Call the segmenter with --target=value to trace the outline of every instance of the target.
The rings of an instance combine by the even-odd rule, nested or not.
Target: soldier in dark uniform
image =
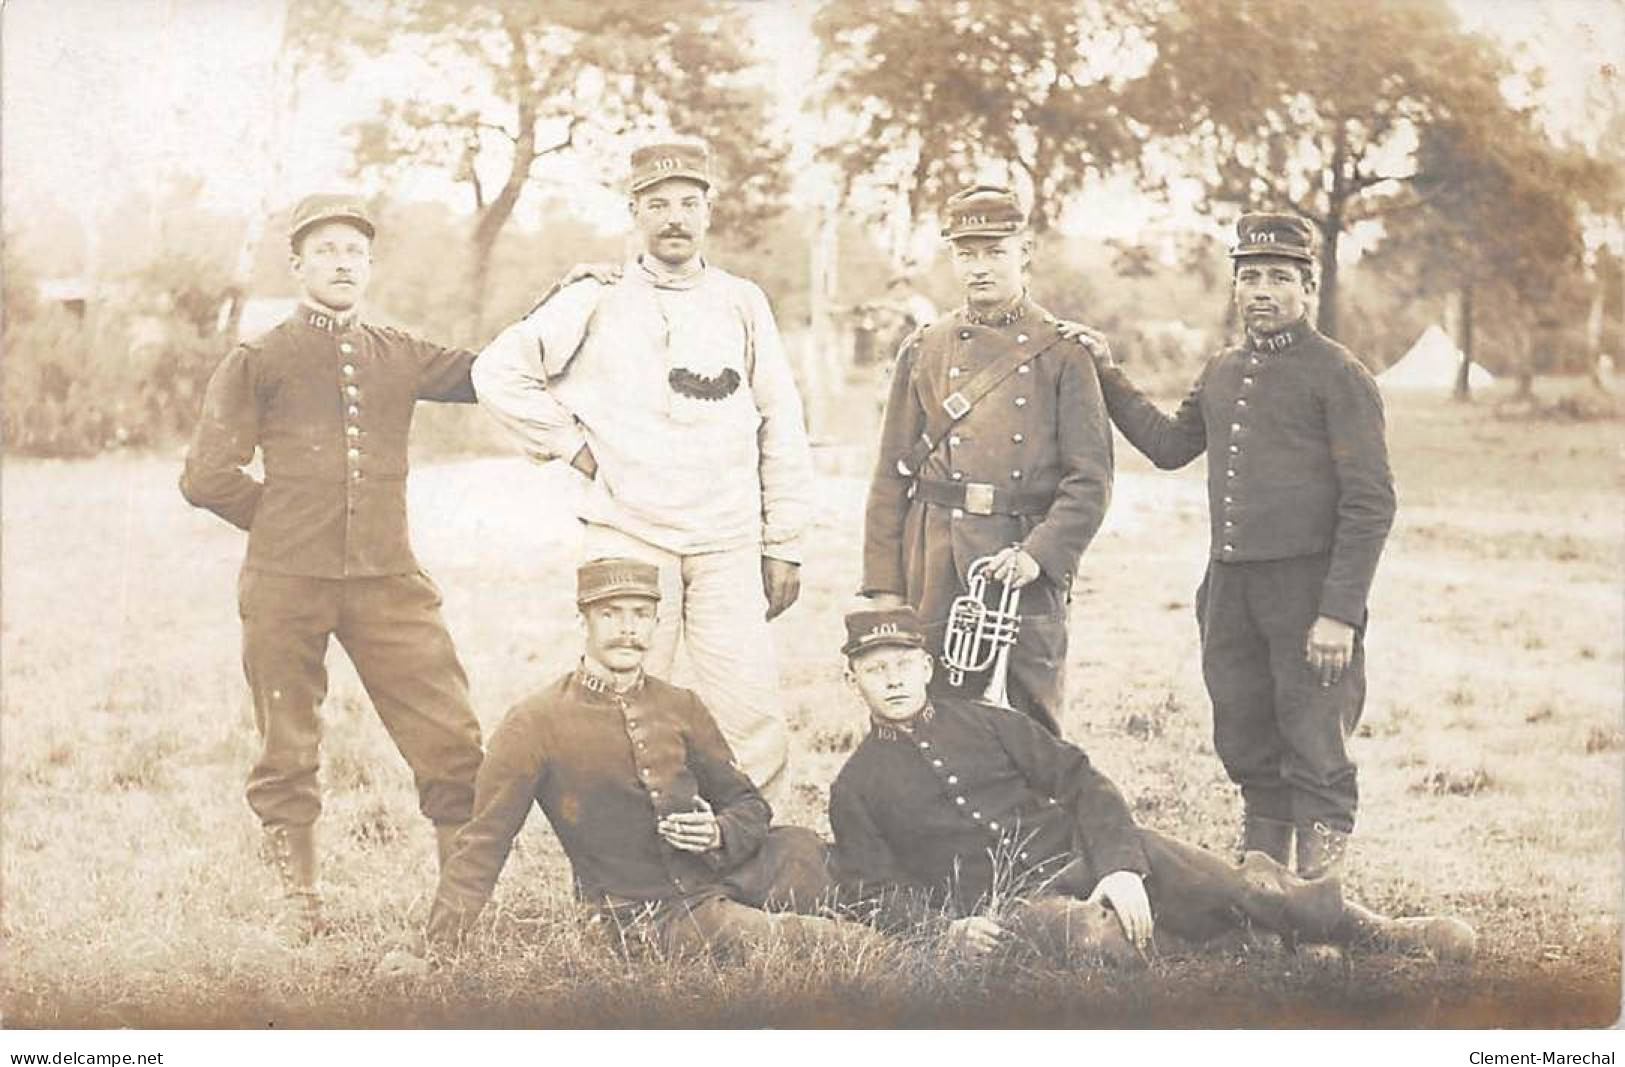
[[[1306,317],[1315,289],[1312,231],[1306,221],[1291,215],[1248,214],[1239,221],[1234,259],[1234,294],[1247,338],[1210,361],[1175,414],[1165,415],[1143,396],[1112,361],[1104,338],[1091,332],[1084,339],[1095,350],[1110,416],[1129,441],[1162,469],[1175,469],[1206,453],[1211,518],[1211,558],[1197,598],[1204,676],[1213,705],[1215,750],[1244,798],[1243,846],[1288,862],[1296,836],[1297,870],[1309,878],[1339,864],[1354,826],[1357,797],[1356,768],[1345,746],[1361,715],[1365,691],[1363,646],[1367,594],[1396,508],[1380,396],[1371,375],[1348,350],[1317,332]]]
[[[1454,962],[1472,958],[1477,943],[1473,929],[1447,916],[1387,919],[1343,898],[1338,878],[1304,881],[1261,852],[1249,852],[1239,865],[1135,823],[1123,796],[1078,748],[1043,731],[1023,715],[952,696],[926,696],[932,665],[917,615],[906,609],[855,612],[847,617],[848,681],[865,700],[872,730],[843,766],[830,790],[830,821],[835,837],[834,866],[846,904],[885,930],[936,928],[974,955],[990,950],[1009,937],[1070,957],[1128,958],[1150,946],[1155,933],[1199,941],[1247,922],[1302,940],[1423,951]]]
[[[1052,316],[1030,300],[1026,287],[1032,247],[1024,213],[1010,190],[980,185],[953,196],[944,209],[953,265],[967,296],[965,305],[912,336],[899,354],[884,418],[877,464],[868,499],[861,592],[880,607],[913,604],[925,621],[932,651],[940,654],[950,603],[967,588],[967,570],[977,558],[994,556],[993,577],[1020,588],[1020,629],[1009,667],[1010,700],[1054,734],[1059,732],[1070,591],[1078,560],[1104,518],[1112,480],[1111,436],[1095,369],[1084,348],[1061,335]],[[987,680],[984,672],[966,675],[960,691],[979,694]],[[938,685],[949,689],[944,671]]]
[[[441,876],[422,947],[438,954],[458,944],[486,905],[516,837],[534,806],[541,807],[570,860],[578,896],[631,947],[649,946],[668,954],[700,950],[733,952],[773,939],[805,941],[866,931],[823,917],[783,910],[785,906],[812,907],[827,884],[824,844],[809,830],[785,826],[770,828],[771,808],[737,764],[715,721],[694,694],[647,675],[642,668],[654,634],[661,591],[658,567],[635,559],[610,558],[590,561],[578,568],[578,594],[585,648],[579,667],[538,690],[510,711],[493,734],[477,783],[474,812]],[[427,963],[419,952],[394,951],[379,963],[384,974],[422,974]]]
[[[296,206],[290,227],[291,263],[303,300],[289,320],[230,352],[211,378],[180,483],[184,498],[250,533],[239,586],[244,662],[262,746],[248,780],[247,800],[264,825],[266,854],[284,880],[283,932],[302,942],[321,928],[314,825],[321,808],[318,780],[319,706],[327,690],[324,657],[330,636],[343,645],[386,727],[412,770],[422,812],[435,826],[442,861],[456,830],[469,816],[481,753],[480,729],[469,700],[467,681],[440,613],[441,595],[415,559],[408,538],[405,492],[408,431],[417,400],[474,403],[470,371],[475,356],[357,320],[357,306],[369,282],[374,224],[356,197],[317,193]],[[244,470],[258,450],[263,458],[263,482]]]

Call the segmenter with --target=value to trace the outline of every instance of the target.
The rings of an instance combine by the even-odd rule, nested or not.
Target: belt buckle
[[[956,391],[945,398],[942,402],[943,409],[951,418],[956,420],[961,418],[971,409],[971,405],[962,394]]]
[[[964,508],[967,513],[978,515],[989,515],[993,514],[995,487],[988,483],[965,483],[964,488],[965,503]]]

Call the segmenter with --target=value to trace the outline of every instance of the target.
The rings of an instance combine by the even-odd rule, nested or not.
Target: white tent
[[[1440,326],[1435,323],[1424,330],[1405,355],[1381,373],[1376,380],[1384,387],[1406,389],[1435,389],[1448,391],[1454,386],[1463,356],[1460,350]],[[1469,386],[1474,389],[1490,386],[1494,376],[1474,362],[1469,371]]]

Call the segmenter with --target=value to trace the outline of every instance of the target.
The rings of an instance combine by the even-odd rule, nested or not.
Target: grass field
[[[341,655],[334,650],[324,745],[324,877],[332,934],[300,952],[281,949],[262,928],[273,879],[256,861],[257,829],[241,795],[255,740],[239,664],[235,585],[242,535],[179,499],[177,455],[62,463],[12,460],[3,467],[3,711],[0,715],[3,1020],[8,1027],[665,1025],[1594,1026],[1612,1023],[1620,1000],[1622,649],[1619,426],[1501,421],[1489,409],[1400,396],[1389,404],[1401,512],[1372,597],[1369,700],[1355,751],[1362,768],[1362,815],[1348,883],[1356,895],[1391,913],[1456,912],[1479,928],[1481,957],[1470,969],[1359,953],[1328,967],[1226,943],[1159,960],[1146,972],[1065,974],[1024,960],[971,969],[920,943],[791,959],[781,950],[735,964],[620,963],[576,923],[563,859],[542,818],[532,818],[500,885],[481,953],[416,984],[372,978],[373,963],[422,921],[434,880],[432,833],[417,815],[408,777]],[[1212,753],[1191,607],[1207,541],[1201,467],[1160,475],[1120,442],[1117,492],[1107,525],[1084,559],[1075,602],[1066,731],[1125,789],[1143,822],[1224,851],[1232,846],[1239,804]],[[410,488],[418,554],[439,583],[487,730],[511,703],[573,662],[571,481],[563,472],[498,458],[418,465]],[[798,783],[782,819],[823,829],[826,786],[865,725],[839,674],[840,619],[856,586],[864,462],[859,444],[822,449],[823,500],[799,603],[777,626]]]

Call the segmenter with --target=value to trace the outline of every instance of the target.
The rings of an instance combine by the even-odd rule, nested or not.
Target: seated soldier
[[[642,673],[655,623],[660,584],[655,566],[625,558],[585,562],[578,570],[578,598],[585,648],[579,667],[517,704],[494,733],[476,782],[472,817],[458,836],[441,878],[427,924],[428,949],[438,951],[459,942],[484,906],[533,803],[540,805],[571,862],[577,893],[617,929],[623,941],[675,954],[695,950],[729,951],[774,938],[801,940],[835,933],[846,925],[833,919],[761,909],[793,903],[797,876],[811,876],[814,884],[800,898],[809,908],[824,879],[824,845],[813,832],[789,826],[769,829],[771,809],[736,763],[715,722],[695,695]],[[396,951],[380,965],[384,973],[419,973],[423,959]]]
[[[1078,748],[1051,735],[1024,715],[950,696],[926,697],[933,666],[918,616],[908,608],[856,611],[847,617],[847,678],[866,703],[873,725],[831,786],[830,817],[835,838],[834,863],[843,898],[883,929],[900,930],[938,922],[958,946],[978,956],[1009,940],[1057,953],[1069,961],[1091,958],[1128,961],[1166,934],[1199,941],[1248,922],[1297,940],[1425,951],[1452,962],[1471,959],[1477,943],[1473,929],[1451,917],[1387,919],[1343,898],[1337,878],[1304,881],[1261,852],[1248,852],[1239,866],[1162,833],[1137,826],[1122,795]]]

